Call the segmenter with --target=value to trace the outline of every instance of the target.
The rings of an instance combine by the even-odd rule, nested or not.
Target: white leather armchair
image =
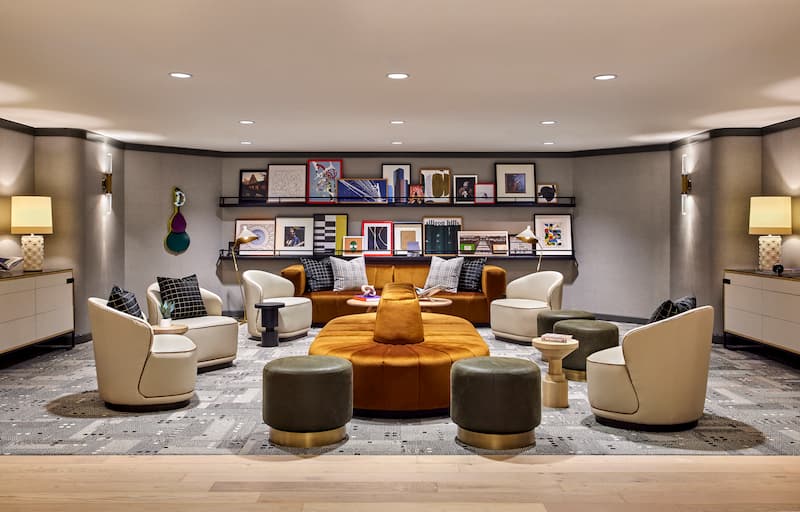
[[[562,303],[563,274],[553,271],[543,271],[526,275],[509,283],[506,288],[506,298],[493,300],[490,306],[490,323],[493,334],[500,339],[525,344],[531,344],[531,339],[539,335],[537,327],[537,317],[539,312],[545,310],[560,310]]]
[[[197,354],[195,344],[185,336],[168,334],[154,335],[152,328],[141,318],[135,317],[108,307],[106,299],[88,298],[88,305],[99,394],[109,407],[116,409],[181,407],[193,397],[196,377]]]
[[[197,367],[202,368],[229,364],[235,359],[238,348],[238,323],[236,319],[226,316],[222,316],[222,301],[219,296],[205,289],[200,288],[201,295],[207,312],[207,316],[180,319],[173,322],[188,325],[188,330],[184,335],[192,340],[197,347]],[[160,312],[161,296],[159,287],[157,283],[153,283],[147,288],[148,317],[151,324],[157,325],[162,317]]]
[[[706,394],[714,315],[712,306],[703,306],[669,318],[633,329],[624,335],[621,346],[602,350],[587,357],[587,381],[589,402],[599,424],[649,430],[681,430],[693,427],[702,416]]]
[[[254,306],[263,302],[281,302],[285,307],[278,309],[278,323],[277,330],[279,339],[293,338],[305,335],[311,326],[312,322],[312,305],[310,299],[294,296],[294,285],[290,280],[274,274],[258,270],[247,270],[242,275],[244,288],[246,313],[249,333],[251,337],[260,337],[263,330],[261,323],[261,311]]]

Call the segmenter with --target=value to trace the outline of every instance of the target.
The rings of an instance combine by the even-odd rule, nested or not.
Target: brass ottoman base
[[[270,434],[269,439],[272,443],[285,446],[301,448],[308,448],[329,445],[343,440],[346,436],[346,426],[342,426],[337,428],[329,430],[317,432],[290,432],[277,429],[270,427]]]
[[[491,434],[476,432],[458,426],[457,437],[458,440],[468,445],[479,448],[493,450],[504,450],[520,448],[530,446],[535,446],[535,433],[534,429],[526,432],[510,434]]]

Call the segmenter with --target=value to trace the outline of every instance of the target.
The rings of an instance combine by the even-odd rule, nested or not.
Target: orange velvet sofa
[[[332,320],[322,329],[309,348],[309,354],[335,356],[347,359],[353,364],[353,408],[368,412],[433,412],[449,408],[451,364],[461,359],[489,355],[489,348],[473,326],[467,321],[457,317],[435,313],[422,313],[412,285],[408,283],[389,283],[385,288],[376,312],[343,316]]]
[[[489,324],[490,304],[492,300],[505,296],[506,286],[506,272],[503,268],[487,264],[483,268],[481,292],[464,292],[450,293],[442,292],[436,296],[452,299],[452,306],[436,308],[438,313],[460,317],[476,324]],[[363,308],[346,305],[346,301],[361,290],[333,291],[323,291],[304,293],[306,286],[306,279],[303,264],[294,264],[283,269],[280,274],[291,281],[295,288],[295,295],[309,298],[312,302],[312,322],[316,324],[324,324],[335,318],[346,315],[362,313]],[[398,282],[412,283],[415,287],[424,287],[430,266],[427,262],[402,263],[397,265],[367,262],[366,267],[368,282],[380,292],[387,283]]]

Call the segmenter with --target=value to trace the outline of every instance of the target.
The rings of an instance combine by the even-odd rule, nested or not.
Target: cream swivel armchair
[[[539,335],[537,327],[537,317],[539,312],[545,310],[561,310],[562,299],[563,277],[561,273],[553,271],[540,271],[518,278],[508,284],[506,288],[506,298],[493,300],[490,306],[490,324],[492,331],[496,338],[516,343],[530,345],[533,338]]]
[[[228,365],[235,359],[238,348],[238,323],[236,319],[226,316],[222,316],[222,302],[220,296],[200,287],[201,296],[208,316],[178,319],[173,322],[189,326],[185,336],[192,340],[197,347],[197,368],[218,367]],[[152,283],[147,290],[148,316],[151,324],[157,325],[162,317],[160,312],[161,296],[158,283]]]
[[[636,328],[625,334],[620,346],[596,352],[587,358],[587,381],[589,402],[598,422],[606,425],[645,430],[682,430],[694,427],[703,414],[708,375],[714,315],[712,306],[703,306],[663,320]]]
[[[135,317],[108,307],[105,299],[89,298],[88,303],[99,395],[109,408],[125,410],[136,409],[164,409],[184,406],[193,397],[196,377],[197,353],[194,343],[185,336],[165,334],[155,336],[150,325],[141,318]]]
[[[243,282],[245,297],[245,304],[249,335],[253,337],[260,337],[263,330],[261,323],[261,311],[256,308],[255,304],[265,302],[278,302],[283,303],[285,307],[278,309],[278,322],[277,331],[279,339],[288,339],[303,336],[308,332],[312,323],[312,305],[310,299],[294,296],[294,284],[287,279],[267,272],[256,270],[248,270],[243,273]]]

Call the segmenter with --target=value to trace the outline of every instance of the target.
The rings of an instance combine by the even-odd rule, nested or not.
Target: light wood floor
[[[508,457],[452,456],[326,456],[320,457],[162,456],[0,456],[0,511],[130,512],[171,511],[370,512],[518,512],[659,512],[676,510],[728,512],[749,511],[800,511],[800,457],[724,456],[537,456]]]

